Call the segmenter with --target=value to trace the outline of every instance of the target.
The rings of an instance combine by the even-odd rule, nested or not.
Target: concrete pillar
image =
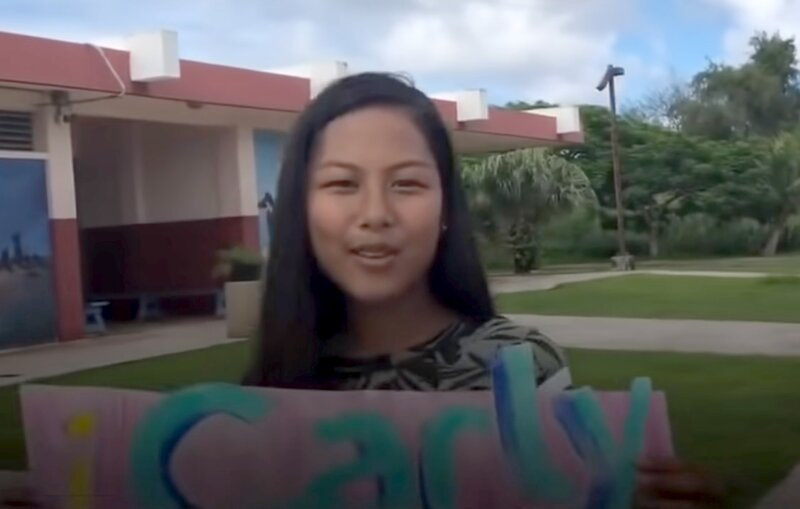
[[[132,121],[120,126],[124,131],[119,149],[123,151],[124,156],[118,168],[118,181],[121,211],[121,224],[140,224],[146,221],[143,181],[145,147],[142,141],[142,131],[145,127],[142,122]]]
[[[36,150],[47,153],[47,186],[53,256],[53,267],[54,287],[57,315],[57,332],[59,341],[68,341],[83,337],[85,319],[84,315],[80,255],[80,245],[77,219],[71,133],[71,125],[61,119],[57,119],[53,107],[45,107],[36,113],[34,139]]]
[[[219,194],[220,218],[232,218],[236,220],[237,228],[235,235],[239,244],[252,249],[259,249],[259,244],[256,170],[253,129],[239,126],[225,129],[221,139],[219,154],[218,190]]]

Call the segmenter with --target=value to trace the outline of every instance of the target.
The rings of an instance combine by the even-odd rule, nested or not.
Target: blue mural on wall
[[[56,313],[53,286],[51,245],[46,184],[45,162],[41,160],[15,159],[0,159],[0,348],[28,345],[53,340],[56,335]]]
[[[256,130],[254,134],[255,157],[257,180],[257,187],[259,211],[259,231],[262,250],[267,250],[272,236],[272,216],[276,195],[276,190],[285,136],[281,133],[263,130]]]

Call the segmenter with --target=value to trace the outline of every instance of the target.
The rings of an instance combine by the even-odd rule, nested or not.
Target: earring
[[[441,229],[442,232],[446,232],[448,228],[449,227],[445,224],[442,224]]]

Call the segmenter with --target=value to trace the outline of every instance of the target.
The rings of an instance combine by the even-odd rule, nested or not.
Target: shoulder
[[[536,328],[520,324],[504,317],[496,317],[479,324],[472,335],[472,340],[495,344],[499,347],[512,344],[531,343],[536,347],[544,350],[550,355],[562,357],[564,353],[553,340]]]
[[[507,346],[526,343],[532,346],[539,381],[545,380],[568,365],[565,353],[553,340],[536,328],[519,324],[504,317],[495,317],[478,325],[472,334],[462,340],[462,347],[474,351],[483,357],[494,357],[498,349]]]

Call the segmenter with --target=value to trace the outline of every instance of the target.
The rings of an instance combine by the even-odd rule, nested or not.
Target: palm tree
[[[485,158],[466,162],[464,169],[464,178],[474,213],[489,231],[502,235],[512,251],[515,273],[526,273],[539,267],[539,230],[551,218],[595,199],[589,180],[579,166],[542,148],[533,148],[492,155]]]
[[[774,256],[782,236],[792,216],[800,211],[800,133],[793,132],[780,135],[772,143],[769,150],[761,163],[761,168],[764,172],[765,182],[765,188],[772,212],[772,219],[769,225],[769,234],[762,251],[763,256]]]

